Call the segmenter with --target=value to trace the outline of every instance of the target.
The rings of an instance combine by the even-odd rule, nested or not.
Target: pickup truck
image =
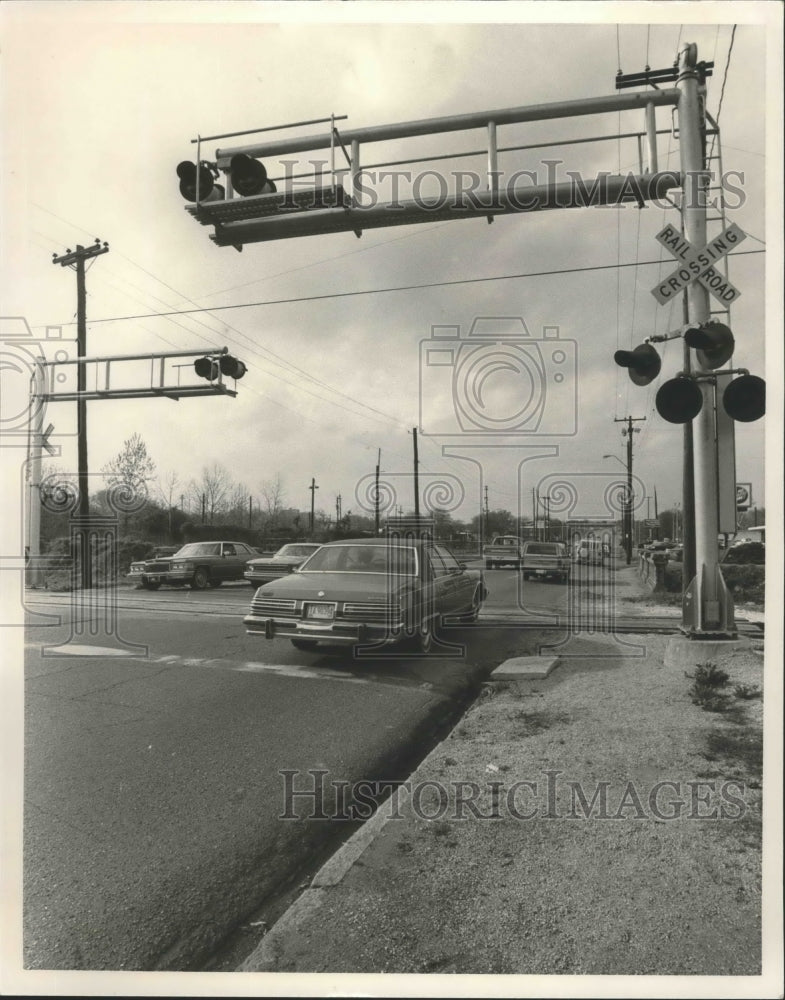
[[[526,580],[532,576],[545,579],[551,577],[565,582],[569,580],[571,572],[571,564],[565,545],[557,542],[543,542],[529,541],[524,544],[521,563],[523,579]]]
[[[490,544],[484,547],[483,554],[486,568],[491,569],[496,566],[511,565],[518,569],[521,564],[522,550],[523,546],[518,536],[506,535],[501,535],[493,538]]]

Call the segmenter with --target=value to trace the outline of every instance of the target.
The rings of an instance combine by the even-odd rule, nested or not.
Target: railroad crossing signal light
[[[179,188],[182,196],[186,201],[195,202],[197,193],[197,176],[199,189],[199,203],[221,200],[225,199],[225,190],[223,186],[215,183],[215,179],[213,173],[209,167],[203,163],[199,165],[197,173],[197,165],[191,161],[181,161],[175,169],[180,180]]]
[[[194,363],[194,368],[197,375],[208,380],[213,381],[218,377],[219,371],[219,366],[218,362],[211,358],[207,357],[198,358]]]
[[[765,413],[765,406],[766,388],[764,380],[754,375],[742,375],[729,383],[724,391],[722,401],[725,411],[732,419],[742,422],[751,422],[761,418]]]
[[[236,193],[242,196],[249,196],[268,193],[275,193],[277,189],[273,181],[267,179],[267,172],[263,164],[257,160],[245,154],[237,154],[231,157],[229,171],[233,188]]]
[[[663,418],[669,422],[677,424],[683,424],[693,419],[701,410],[703,399],[701,389],[695,381],[689,378],[675,378],[667,381],[658,389],[655,400],[656,409]]]
[[[617,350],[614,355],[614,360],[618,366],[627,368],[630,378],[636,385],[643,386],[648,385],[659,374],[661,367],[661,360],[656,350],[649,343],[636,346],[633,351]]]
[[[219,360],[220,370],[223,375],[237,379],[242,378],[248,369],[245,364],[234,357],[230,355],[222,355]]]
[[[711,370],[719,368],[732,357],[734,349],[734,338],[732,332],[727,326],[715,321],[710,321],[685,331],[684,338],[689,347],[696,349],[698,360],[702,367]]]

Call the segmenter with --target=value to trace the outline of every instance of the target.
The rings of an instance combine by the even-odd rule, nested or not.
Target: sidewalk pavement
[[[675,975],[761,975],[761,841],[762,698],[762,642],[740,639],[723,645],[674,643],[667,635],[577,635],[559,649],[540,649],[539,677],[484,685],[480,697],[442,743],[321,870],[240,967],[245,972]],[[730,674],[724,711],[706,711],[690,699],[691,673],[710,658]],[[618,572],[618,596],[634,596],[643,590],[629,568]]]

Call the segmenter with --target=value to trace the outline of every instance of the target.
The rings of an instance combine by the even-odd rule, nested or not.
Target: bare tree
[[[132,509],[139,512],[146,504],[149,495],[148,484],[157,467],[148,452],[146,444],[139,434],[135,433],[130,438],[125,440],[121,451],[101,469],[109,488],[119,488],[123,496],[123,515],[124,531],[128,531]]]
[[[233,523],[240,524],[244,521],[248,507],[249,492],[246,486],[241,483],[237,483],[232,489],[228,501],[228,507]]]
[[[210,524],[214,523],[215,518],[226,510],[227,504],[227,499],[232,487],[232,482],[228,472],[220,463],[215,463],[210,467],[203,467],[201,480],[192,480],[189,486],[189,495],[193,498],[197,510],[201,510],[204,503],[205,518]]]
[[[124,441],[122,450],[102,468],[102,473],[106,478],[108,486],[123,486],[130,492],[142,490],[147,491],[146,483],[154,474],[156,467],[155,463],[149,455],[145,443],[139,434],[135,433],[132,437]]]
[[[285,498],[283,486],[281,480],[280,473],[276,473],[275,478],[264,482],[261,487],[262,507],[266,515],[269,527],[274,528],[279,515],[283,508]]]
[[[165,506],[170,510],[174,505],[174,500],[178,492],[176,492],[181,485],[181,481],[176,471],[171,471],[159,480],[157,486],[158,492]]]

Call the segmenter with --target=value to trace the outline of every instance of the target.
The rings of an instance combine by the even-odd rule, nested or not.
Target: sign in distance
[[[730,305],[740,296],[740,292],[714,265],[747,238],[746,234],[734,223],[700,249],[683,237],[682,233],[669,224],[655,237],[680,263],[679,267],[652,289],[652,293],[660,304],[666,304],[693,281],[698,279],[723,305]]]

